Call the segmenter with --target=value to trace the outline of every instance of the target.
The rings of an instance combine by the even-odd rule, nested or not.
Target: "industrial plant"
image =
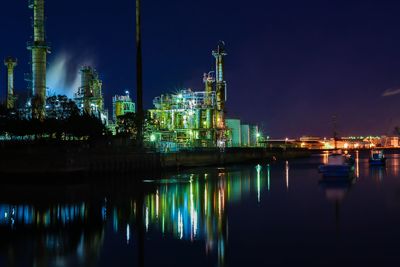
[[[150,140],[156,143],[160,150],[174,151],[181,148],[198,147],[225,147],[242,146],[242,138],[241,129],[243,125],[239,124],[229,123],[233,120],[226,119],[227,84],[224,73],[224,58],[227,54],[225,48],[225,43],[221,41],[212,53],[215,59],[215,70],[204,74],[203,80],[204,86],[204,91],[194,91],[190,89],[183,89],[171,94],[164,94],[153,99],[154,109],[149,109],[150,117],[155,123],[156,127],[152,133]],[[255,126],[251,128],[258,131],[250,133],[246,136],[246,130],[243,130],[243,140],[249,140],[252,133],[255,138],[259,135],[258,128]],[[244,141],[243,146],[256,146],[257,142]]]
[[[87,114],[94,115],[99,118],[100,118],[103,123],[108,124],[108,112],[104,108],[104,103],[102,91],[102,83],[96,70],[89,66],[83,66],[80,71],[81,75],[81,86],[79,87],[74,99],[79,109]]]
[[[29,0],[28,5],[33,12],[33,39],[28,42],[27,48],[31,54],[31,59],[30,64],[31,68],[30,73],[25,75],[25,79],[28,83],[27,88],[28,89],[27,98],[20,99],[17,106],[17,96],[14,89],[14,69],[17,65],[17,58],[9,57],[3,61],[7,69],[7,79],[8,83],[7,88],[6,107],[10,110],[17,110],[22,117],[28,119],[35,119],[42,120],[47,117],[52,111],[53,106],[45,104],[50,96],[46,81],[47,61],[47,55],[50,51],[50,47],[47,42],[45,31],[45,9],[44,0]],[[81,113],[84,113],[98,117],[106,126],[108,123],[108,111],[104,107],[104,101],[102,91],[102,83],[96,70],[90,66],[82,66],[80,70],[81,80],[81,84],[74,94],[74,100]]]
[[[215,63],[215,69],[204,74],[203,78],[204,90],[181,89],[176,92],[163,94],[153,100],[154,107],[148,110],[144,135],[148,145],[162,152],[178,151],[184,149],[199,147],[208,148],[217,147],[222,148],[226,147],[259,146],[260,133],[257,126],[242,124],[239,119],[226,119],[227,83],[225,77],[224,61],[227,54],[224,41],[220,41],[212,53]],[[46,80],[47,55],[50,51],[50,47],[46,39],[45,28],[45,9],[44,0],[30,0],[29,6],[33,11],[33,40],[29,42],[27,47],[31,54],[31,72],[24,78],[28,83],[28,98],[18,98],[14,88],[14,69],[17,65],[17,59],[9,57],[4,60],[7,71],[7,96],[5,105],[7,109],[17,111],[23,118],[42,120],[46,118],[65,119],[59,112],[60,105],[56,103],[60,99],[49,93]],[[85,66],[80,67],[80,78],[81,82],[79,88],[74,88],[75,92],[73,99],[80,113],[96,117],[114,134],[119,134],[116,130],[121,122],[118,118],[127,114],[137,112],[135,103],[130,96],[129,91],[125,91],[125,95],[115,95],[112,99],[112,116],[108,114],[103,95],[102,81],[98,72],[91,66]],[[54,102],[48,103],[50,98]]]

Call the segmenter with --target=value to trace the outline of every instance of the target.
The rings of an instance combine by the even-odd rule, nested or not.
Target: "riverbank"
[[[168,170],[178,170],[184,168],[188,168],[226,165],[262,161],[281,160],[293,158],[307,157],[311,155],[310,150],[300,149],[289,149],[245,148],[227,148],[223,150],[215,149],[199,149],[183,151],[175,153],[159,153],[151,151],[138,150],[129,146],[118,146],[101,144],[65,143],[53,144],[43,143],[41,144],[22,144],[4,145],[0,147],[0,173],[13,175],[14,174],[28,175],[43,174],[59,174],[104,172],[121,173],[145,173],[150,174],[161,171]],[[75,177],[79,180],[78,176]]]

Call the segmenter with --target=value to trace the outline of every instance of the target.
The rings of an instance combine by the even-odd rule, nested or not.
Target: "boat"
[[[333,177],[335,182],[339,180],[338,177],[346,178],[346,179],[350,177],[353,172],[354,174],[354,165],[355,161],[350,155],[346,153],[342,153],[342,151],[337,149],[338,134],[336,130],[336,116],[333,116],[333,130],[334,128],[333,136],[335,145],[335,149],[332,153],[328,155],[327,163],[319,166],[319,170],[323,175],[325,177]]]
[[[383,150],[371,150],[371,153],[369,159],[369,164],[372,166],[382,166],[386,164],[386,158],[384,155]]]
[[[319,170],[323,175],[325,177],[348,177],[353,173],[354,169],[354,160],[349,155],[341,153],[340,151],[336,151],[328,155],[328,159],[327,163],[319,166]]]

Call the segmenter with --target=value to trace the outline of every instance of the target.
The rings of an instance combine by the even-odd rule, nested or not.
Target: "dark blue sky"
[[[220,39],[225,41],[229,55],[226,59],[226,76],[228,84],[228,116],[241,118],[246,121],[262,124],[266,132],[272,136],[298,136],[303,134],[332,135],[331,117],[335,113],[338,117],[339,132],[343,135],[358,134],[379,134],[392,133],[394,126],[400,124],[400,94],[383,97],[386,90],[394,91],[400,87],[400,2],[388,0],[318,0],[312,1],[282,0],[278,1],[262,0],[239,1],[235,0],[143,0],[143,25],[145,105],[150,109],[154,96],[186,86],[202,91],[202,74],[214,67],[211,51]],[[107,1],[103,0],[47,0],[46,4],[47,36],[52,45],[52,52],[49,56],[49,66],[57,76],[58,72],[70,86],[75,79],[79,65],[89,63],[96,67],[104,83],[104,92],[109,106],[112,94],[121,93],[126,89],[135,89],[134,0]],[[5,1],[0,10],[1,58],[11,55],[18,57],[19,65],[16,70],[16,87],[20,90],[26,87],[22,74],[29,71],[29,52],[24,48],[31,35],[31,12],[27,7],[27,1]],[[6,83],[6,70],[3,66],[0,77],[0,96],[4,99]]]

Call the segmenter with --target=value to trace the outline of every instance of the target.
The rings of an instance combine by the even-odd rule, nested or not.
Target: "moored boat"
[[[348,156],[339,152],[334,152],[328,156],[328,160],[326,164],[319,166],[319,170],[323,175],[325,177],[349,177],[350,175],[354,170],[354,163],[351,157]]]
[[[383,150],[371,150],[371,152],[369,160],[369,164],[372,166],[382,166],[386,164],[386,158],[384,155]]]

